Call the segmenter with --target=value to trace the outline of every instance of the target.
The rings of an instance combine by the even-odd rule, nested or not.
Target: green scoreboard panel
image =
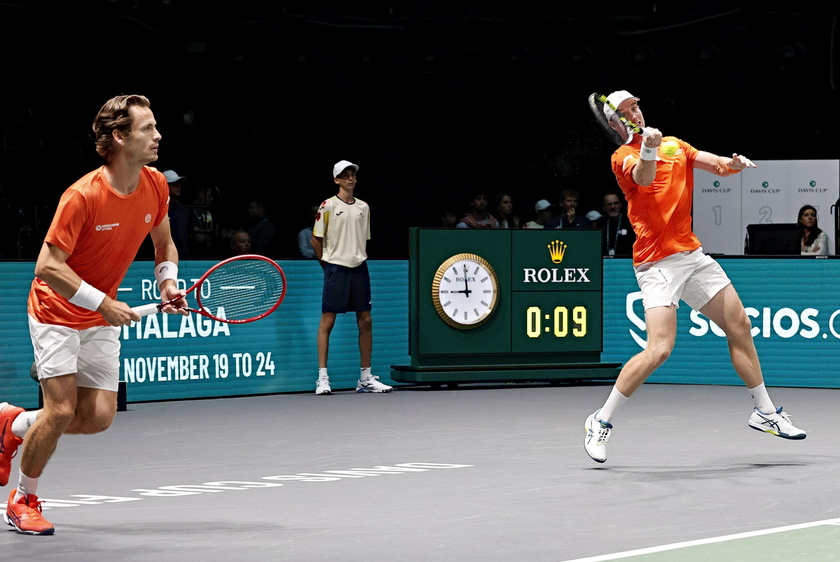
[[[410,229],[409,298],[409,350],[412,366],[392,366],[392,378],[409,382],[429,380],[428,372],[450,368],[492,371],[505,380],[533,376],[534,369],[574,364],[577,371],[591,366],[603,376],[605,366],[599,362],[602,349],[602,283],[601,230],[530,230]],[[485,378],[487,374],[472,373],[472,379]],[[614,374],[615,365],[609,365],[609,374]],[[517,375],[516,370],[530,373]]]

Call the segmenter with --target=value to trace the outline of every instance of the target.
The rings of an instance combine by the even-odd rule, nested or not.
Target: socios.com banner
[[[806,258],[784,259],[719,259],[720,263],[728,274],[740,296],[751,319],[752,332],[767,384],[773,386],[816,387],[840,388],[840,293],[837,288],[840,278],[840,260]],[[649,378],[650,383],[742,384],[731,365],[725,336],[719,327],[681,302],[679,313],[675,350],[664,365]],[[605,260],[604,315],[604,361],[624,362],[643,348],[646,336],[643,307],[630,260]]]

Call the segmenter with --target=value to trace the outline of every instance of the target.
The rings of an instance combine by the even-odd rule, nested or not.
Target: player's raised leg
[[[0,403],[0,486],[4,486],[8,483],[11,469],[12,458],[14,458],[23,439],[15,435],[12,429],[12,425],[16,417],[20,414],[24,412],[23,408],[14,406],[6,402]]]

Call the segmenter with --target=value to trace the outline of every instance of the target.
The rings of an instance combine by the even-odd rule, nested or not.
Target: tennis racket
[[[648,137],[650,133],[647,128],[642,128],[627,118],[614,106],[609,102],[606,96],[596,93],[594,93],[589,96],[588,100],[591,111],[594,117],[610,140],[619,145],[624,144],[630,136],[630,133],[640,134],[644,137]],[[624,136],[610,126],[609,121],[604,111],[605,106],[609,107],[616,115],[619,122],[623,124],[627,132],[627,136]]]
[[[191,287],[186,291],[186,295],[195,294],[197,308],[181,307],[179,308],[202,315],[216,321],[235,324],[254,322],[267,316],[279,307],[286,293],[286,277],[280,266],[272,260],[261,255],[247,254],[230,258],[220,262],[211,268]],[[164,306],[172,304],[182,297],[178,297],[167,302],[146,304],[132,308],[142,317],[159,312]]]

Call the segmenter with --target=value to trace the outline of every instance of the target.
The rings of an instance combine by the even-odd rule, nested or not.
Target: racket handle
[[[142,305],[140,306],[132,307],[132,310],[142,317],[150,315],[156,313],[160,311],[160,304],[154,303]]]
[[[643,138],[647,138],[647,137],[651,136],[652,133],[650,128],[644,127],[646,128],[642,128],[642,133],[641,133]]]

